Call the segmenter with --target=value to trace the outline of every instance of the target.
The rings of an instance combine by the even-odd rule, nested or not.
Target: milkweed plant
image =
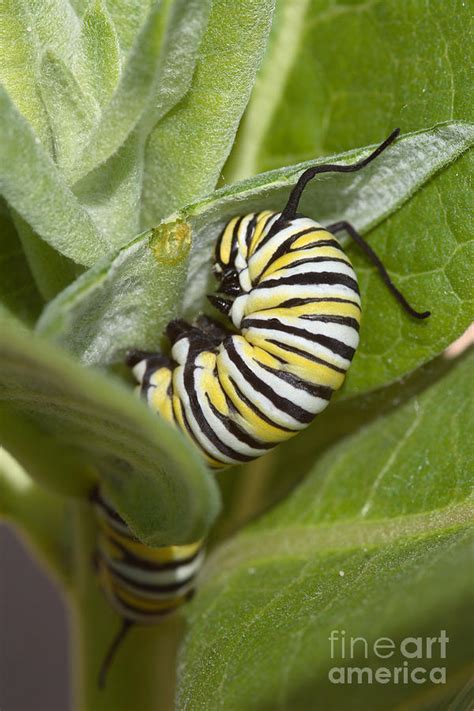
[[[338,3],[301,0],[8,0],[1,5],[0,216],[0,514],[23,536],[60,589],[70,614],[76,709],[99,711],[183,709],[420,709],[468,708],[470,587],[472,433],[471,354],[447,358],[446,351],[472,320],[472,227],[469,223],[469,149],[474,139],[468,53],[470,4],[412,0]],[[359,347],[344,386],[327,410],[302,432],[255,461],[212,474],[195,445],[137,398],[125,357],[129,348],[166,352],[163,334],[170,319],[215,313],[205,296],[216,288],[210,265],[216,239],[231,217],[264,210],[282,210],[302,171],[320,163],[347,164],[362,160],[398,125],[402,131],[391,147],[360,172],[317,175],[304,192],[299,211],[323,225],[347,220],[364,236],[409,301],[432,312],[423,322],[413,320],[390,295],[367,257],[342,235],[341,242],[358,275],[363,310]],[[99,487],[139,542],[155,548],[205,540],[207,552],[194,599],[155,625],[133,627],[115,656],[104,689],[96,683],[101,662],[122,621],[101,590],[94,561],[99,526],[89,497]],[[362,680],[348,679],[348,669],[357,667]]]

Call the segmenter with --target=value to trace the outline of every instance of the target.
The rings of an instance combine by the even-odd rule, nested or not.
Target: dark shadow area
[[[0,707],[2,711],[67,711],[71,710],[68,630],[66,612],[58,590],[33,559],[23,543],[7,525],[0,525]]]

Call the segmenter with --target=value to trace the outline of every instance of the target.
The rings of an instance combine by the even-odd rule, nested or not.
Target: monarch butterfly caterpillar
[[[356,274],[335,235],[345,230],[372,261],[389,290],[411,316],[422,320],[431,314],[415,312],[391,280],[379,258],[348,221],[340,221],[325,227],[309,218],[297,214],[298,205],[307,183],[319,174],[329,172],[351,173],[363,169],[393,142],[400,132],[397,128],[369,157],[350,165],[325,164],[306,169],[296,183],[282,212],[265,211],[232,218],[225,226],[215,247],[214,272],[220,281],[216,294],[208,297],[213,306],[229,317],[233,327],[227,327],[204,315],[192,325],[180,319],[171,321],[165,331],[172,345],[171,356],[136,350],[127,353],[127,363],[134,371],[141,393],[152,409],[183,431],[197,446],[210,467],[216,469],[252,460],[303,429],[327,406],[334,391],[340,388],[358,345],[361,305]],[[125,622],[104,661],[100,677],[102,685],[113,654],[131,624],[157,621],[183,603],[189,597],[202,557],[202,543],[151,550],[132,537],[125,524],[101,495],[94,499],[101,523],[102,541],[99,545],[99,573],[102,585]]]
[[[91,496],[98,523],[99,533],[95,556],[95,565],[99,582],[109,601],[122,618],[123,622],[104,659],[99,673],[98,684],[100,689],[104,687],[107,671],[119,645],[132,625],[146,625],[155,624],[174,611],[191,598],[194,593],[194,583],[203,561],[204,551],[201,541],[186,545],[152,548],[142,543],[133,535],[125,522],[117,513],[100,490],[96,489]]]
[[[379,258],[350,224],[344,220],[325,227],[311,219],[297,214],[298,203],[308,182],[323,172],[356,172],[372,161],[393,142],[400,132],[398,128],[368,157],[352,165],[320,165],[307,169],[297,181],[282,212],[263,211],[233,218],[227,224],[217,241],[214,259],[214,273],[221,280],[216,294],[208,297],[212,304],[231,319],[233,330],[205,316],[199,317],[193,326],[180,319],[169,322],[166,332],[172,345],[171,356],[141,351],[129,351],[127,359],[151,408],[183,431],[198,446],[210,467],[217,469],[255,459],[304,428],[327,406],[334,391],[340,388],[358,345],[361,308],[357,277],[335,234],[344,229],[367,254],[392,293],[410,315],[422,319],[430,314],[415,312],[392,282]]]

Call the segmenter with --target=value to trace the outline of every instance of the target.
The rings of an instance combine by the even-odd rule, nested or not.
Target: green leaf
[[[81,32],[81,39],[82,51],[80,61],[80,71],[81,79],[90,94],[100,106],[104,105],[110,98],[120,77],[120,48],[116,32],[102,0],[92,0],[83,16]]]
[[[133,283],[124,288],[124,258],[127,248],[85,275],[48,306],[40,322],[40,330],[87,362],[109,363],[123,358],[124,349],[131,346],[150,349],[159,347],[161,334],[169,318],[183,312],[190,317],[205,308],[205,296],[213,287],[209,280],[213,245],[225,222],[234,215],[265,208],[279,209],[286,201],[290,189],[308,163],[272,172],[221,190],[173,215],[154,233],[166,252],[167,236],[173,240],[175,227],[184,221],[192,231],[192,246],[182,309],[178,300],[184,290],[177,285],[184,275],[183,254],[179,253],[178,269],[166,262],[152,263],[148,246],[150,233],[146,232],[131,243]],[[400,284],[414,304],[421,308],[435,306],[431,323],[421,324],[407,317],[373,272],[357,257],[356,266],[362,277],[362,296],[376,284],[376,298],[367,297],[364,324],[383,317],[387,322],[363,333],[360,358],[356,358],[348,379],[347,393],[361,392],[391,381],[434,357],[465,330],[470,318],[465,301],[470,297],[455,286],[468,280],[468,265],[453,256],[452,242],[438,239],[440,219],[427,213],[422,245],[404,240],[375,247],[394,274],[395,281],[399,282],[398,273],[409,274]],[[302,212],[326,224],[341,219],[350,219],[363,233],[397,211],[422,185],[466,150],[473,140],[473,128],[464,124],[451,124],[403,137],[367,169],[355,176],[329,175],[315,180],[309,185],[302,203]],[[417,275],[424,270],[441,274],[448,273],[456,289],[445,283],[434,304],[429,274],[423,279]],[[393,341],[394,357],[383,357],[389,327],[402,335]],[[351,162],[370,151],[366,149],[334,158],[338,162]],[[453,219],[464,219],[459,205],[451,196],[449,209],[453,211]],[[162,289],[170,297],[164,310],[156,308]],[[424,189],[439,190],[443,174]],[[101,287],[97,287],[97,271],[108,274]],[[410,203],[390,219],[402,218]],[[456,175],[457,163],[445,173]],[[416,223],[405,228],[408,233],[418,227]],[[368,358],[364,337],[371,344]],[[179,250],[184,242],[178,238]]]
[[[92,219],[96,227],[107,241],[108,252],[130,241],[131,236],[135,235],[140,229],[140,197],[142,181],[142,149],[140,136],[134,131],[119,149],[108,160],[75,184],[74,194]]]
[[[190,86],[196,64],[199,47],[209,14],[211,0],[174,0],[170,8],[165,37],[161,54],[159,74],[154,91],[141,119],[140,126],[141,134],[148,135],[159,119],[167,113],[186,93]]]
[[[229,184],[246,178],[259,172],[257,164],[258,153],[270,129],[273,115],[283,98],[288,78],[299,52],[305,30],[310,4],[309,0],[277,0],[274,18],[267,48],[248,106],[242,120],[233,148],[223,172]],[[284,159],[274,167],[302,160],[299,155],[292,158]],[[314,85],[314,76],[306,86],[308,92]],[[298,117],[304,110],[305,101],[297,109]],[[291,94],[291,86],[287,90]],[[314,153],[307,158],[313,158]]]
[[[160,52],[160,62],[148,100],[136,114],[142,113],[139,124],[129,135],[122,146],[117,143],[117,149],[107,160],[75,184],[74,192],[112,249],[123,245],[140,231],[140,214],[143,173],[143,145],[147,134],[153,126],[158,116],[170,108],[184,93],[190,82],[199,40],[207,9],[207,3],[200,0],[179,0],[170,7],[167,19],[166,34]],[[130,108],[127,103],[126,110]]]
[[[0,33],[2,37],[2,60],[0,64],[0,80],[17,108],[30,124],[48,152],[52,151],[52,138],[48,118],[39,89],[37,79],[39,47],[39,43],[30,13],[26,9],[24,3],[17,0],[7,0],[0,4]],[[6,140],[2,137],[1,141]]]
[[[212,190],[217,182],[222,166],[231,148],[242,113],[247,103],[265,48],[274,8],[274,0],[244,0],[237,4],[229,0],[218,0],[212,4],[207,28],[203,38],[191,86],[183,100],[160,121],[152,133],[147,144],[145,170],[143,218],[144,227],[153,226],[167,214]]]
[[[21,330],[10,321],[2,317],[0,360],[0,399],[4,404],[0,412],[0,440],[31,476],[59,491],[79,495],[86,495],[94,485],[92,468],[114,505],[140,539],[151,545],[179,543],[196,539],[204,535],[219,509],[216,488],[197,451],[180,433],[158,417],[122,386],[99,373],[89,372],[57,350],[25,330]]]
[[[89,136],[89,140],[75,166],[72,174],[75,182],[102,163],[121,146],[135,126],[139,119],[153,87],[156,73],[156,63],[159,56],[166,24],[166,19],[169,0],[163,3],[156,3],[150,12],[145,25],[136,40],[132,51],[128,57],[116,90],[102,113],[100,119]]]
[[[355,1],[335,6],[327,0],[279,0],[268,49],[226,173],[229,182],[258,172],[365,144],[399,126],[403,132],[418,130],[442,121],[473,120],[473,93],[468,70],[469,64],[471,6],[463,2],[445,3],[435,0],[401,3],[396,0]]]
[[[119,84],[90,135],[89,140],[74,170],[75,180],[85,175],[105,161],[116,152],[142,119],[141,134],[144,139],[156,120],[179,100],[188,87],[194,66],[197,49],[207,12],[207,2],[183,0],[176,2],[165,0],[155,3],[143,28],[140,32],[123,68]]]
[[[0,303],[17,317],[30,324],[35,321],[42,307],[42,300],[36,288],[17,233],[6,206],[0,203]]]
[[[107,246],[88,215],[68,188],[57,168],[46,153],[26,120],[20,115],[4,90],[0,86],[0,162],[2,166],[2,173],[0,179],[0,192],[12,206],[40,237],[60,253],[78,263],[90,266],[107,251]]]
[[[75,77],[65,64],[49,50],[44,56],[41,66],[40,83],[42,97],[48,114],[54,140],[53,156],[56,163],[63,174],[68,175],[69,171],[77,156],[81,151],[90,132],[98,113],[96,104],[91,96],[84,92]]]
[[[332,630],[345,630],[347,638],[364,637],[370,646],[381,635],[400,643],[404,637],[437,635],[444,629],[450,639],[447,660],[435,661],[440,657],[407,660],[410,667],[448,665],[448,686],[432,690],[436,699],[455,692],[462,686],[470,653],[469,639],[463,637],[470,601],[469,547],[474,509],[469,491],[474,454],[470,439],[473,422],[473,406],[465,397],[466,382],[472,372],[473,358],[466,358],[429,389],[329,450],[301,487],[283,504],[214,553],[204,570],[202,589],[190,609],[188,633],[181,657],[178,708],[284,709],[313,709],[315,698],[320,708],[387,709],[387,688],[376,684],[333,686],[327,678],[331,667],[402,667],[404,656],[381,660],[373,654],[342,658],[340,646],[332,657],[329,639]],[[415,683],[389,685],[391,708],[415,699],[422,689]]]
[[[134,43],[137,35],[145,22],[154,0],[106,0],[107,8],[118,36],[123,55],[126,56]],[[76,0],[76,2],[82,2],[85,0]]]

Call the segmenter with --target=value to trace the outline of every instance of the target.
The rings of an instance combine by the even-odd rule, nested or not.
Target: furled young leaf
[[[146,105],[141,108],[140,124],[106,161],[74,185],[74,192],[108,242],[110,250],[122,246],[140,231],[140,214],[143,173],[143,144],[147,134],[156,121],[157,116],[169,109],[184,93],[190,82],[200,36],[205,20],[208,2],[180,0],[172,4],[167,18],[166,35],[160,54],[160,67],[155,78],[155,86]]]
[[[126,243],[140,230],[140,196],[142,181],[142,149],[140,137],[137,132],[132,132],[122,147],[104,163],[87,175],[74,185],[74,194],[92,219],[96,227],[107,241],[109,253]]]
[[[103,0],[92,0],[83,16],[80,39],[82,52],[79,61],[81,80],[90,94],[96,101],[99,106],[104,105],[110,98],[115,88],[119,78],[121,65],[120,56],[120,49],[116,31],[104,4]]]
[[[92,97],[84,92],[72,73],[62,61],[55,56],[52,52],[48,51],[44,56],[40,69],[40,84],[42,97],[47,111],[54,139],[54,159],[61,172],[67,175],[78,154],[80,153],[96,119],[98,114],[97,106]]]
[[[25,3],[18,0],[7,0],[0,5],[0,34],[2,38],[2,60],[0,64],[0,79],[15,106],[27,120],[49,154],[52,150],[52,138],[48,118],[38,85],[38,80],[40,53],[40,40],[29,9]],[[70,37],[70,31],[66,34]]]
[[[139,119],[154,83],[157,62],[162,44],[169,0],[162,3],[156,3],[150,12],[146,23],[138,37],[123,69],[120,81],[110,101],[104,109],[100,119],[89,136],[89,140],[72,173],[74,182],[82,177],[102,163],[121,146],[135,126]]]
[[[160,57],[160,67],[155,89],[140,122],[140,131],[147,136],[158,120],[168,112],[185,94],[190,87],[197,59],[199,47],[209,14],[211,0],[174,0],[170,8],[162,51]]]
[[[33,0],[9,0],[21,15],[21,8],[29,21],[29,28],[27,32],[32,34],[38,63],[40,62],[43,54],[49,50],[57,57],[66,64],[70,71],[74,69],[81,29],[81,22],[68,0],[49,0],[45,2],[37,2]]]
[[[429,0],[425,4],[416,1],[380,0],[368,3],[362,0],[334,6],[327,0],[277,0],[277,8],[269,47],[228,167],[224,172],[229,183],[257,172],[370,143],[375,135],[383,135],[399,125],[403,132],[418,130],[442,121],[473,120],[473,93],[469,73],[469,60],[471,8],[470,3],[457,0],[451,3]]]
[[[4,90],[0,86],[0,162],[2,169],[0,180],[0,192],[12,206],[40,237],[62,254],[79,263],[90,266],[107,251],[107,246],[95,227],[91,219],[65,184],[61,175],[24,118],[19,113]]]
[[[274,7],[274,0],[244,0],[237,4],[231,0],[217,0],[212,6],[206,31],[203,38],[190,90],[181,102],[159,122],[148,141],[146,155],[144,191],[143,226],[152,226],[172,211],[212,190],[217,182],[222,166],[231,148],[240,119],[249,97],[266,44]]]
[[[127,57],[118,86],[90,135],[89,140],[73,171],[74,179],[79,179],[104,162],[121,147],[142,117],[149,131],[158,118],[179,100],[188,87],[195,61],[197,49],[207,12],[207,2],[183,0],[163,0],[154,3],[144,26],[137,37],[133,48]],[[139,134],[145,139],[147,130]],[[187,27],[187,32],[183,34],[183,27]]]
[[[121,50],[124,56],[126,56],[136,40],[136,36],[145,22],[151,6],[155,0],[106,0],[107,8],[112,20],[119,39]],[[84,0],[75,0],[75,2],[84,2]]]
[[[333,666],[391,667],[403,664],[401,655],[382,660],[371,653],[366,660],[359,644],[356,659],[342,658],[340,645],[331,656],[330,631],[343,629],[348,637],[364,637],[370,645],[381,635],[399,641],[408,636],[436,634],[445,629],[449,638],[448,660],[425,657],[407,662],[412,666],[448,666],[448,686],[432,689],[436,700],[455,693],[464,683],[471,642],[463,636],[470,599],[469,547],[474,511],[470,497],[470,479],[474,457],[469,435],[473,425],[473,406],[465,399],[465,384],[472,370],[472,358],[466,358],[426,391],[329,450],[301,487],[283,504],[220,549],[209,560],[199,595],[191,607],[188,634],[181,658],[178,708],[287,709],[312,709],[316,698],[322,708],[387,709],[387,690],[393,706],[413,700],[420,691],[418,684],[360,685],[333,686],[327,676]]]
[[[440,239],[439,218],[426,212],[427,225],[423,229],[421,240],[417,224],[408,220],[396,235],[397,241],[379,244],[376,231],[372,243],[412,302],[421,308],[434,307],[431,322],[420,324],[407,317],[373,272],[366,280],[366,264],[358,257],[364,298],[367,286],[377,289],[376,296],[364,300],[364,322],[383,317],[386,321],[384,329],[378,325],[367,334],[370,349],[366,345],[364,330],[360,356],[350,371],[349,380],[356,377],[351,392],[360,392],[389,382],[435,356],[463,331],[470,319],[465,303],[469,297],[459,289],[468,278],[468,265],[454,255],[452,240]],[[124,289],[122,266],[127,247],[97,268],[108,277],[99,283],[96,270],[87,273],[46,309],[40,323],[40,331],[57,340],[87,362],[109,362],[122,358],[126,347],[157,348],[167,319],[182,312],[177,298],[168,301],[169,307],[162,311],[156,308],[157,295],[163,284],[173,283],[175,289],[184,272],[181,260],[178,269],[167,260],[153,263],[148,248],[150,232],[133,241],[130,247],[133,258],[133,284]],[[455,200],[450,193],[460,160],[417,194],[422,185],[466,150],[473,140],[473,128],[464,124],[451,124],[403,137],[367,169],[353,176],[329,175],[316,179],[308,186],[300,211],[326,224],[348,218],[363,233],[395,212],[391,220],[401,219],[412,203],[403,204],[417,192],[413,200],[423,200],[427,191],[436,191],[437,201],[450,194],[448,209],[454,212],[452,219],[465,219],[459,203],[465,199],[460,191]],[[234,215],[265,208],[281,209],[305,164],[275,171],[224,189],[174,215],[155,232],[155,241],[168,251],[168,241],[177,239],[180,250],[189,235],[185,228],[192,229],[192,244],[183,308],[185,315],[194,315],[205,306],[205,292],[213,289],[209,279],[213,245],[226,220]],[[392,354],[382,360],[388,327],[404,337],[394,338]],[[351,162],[368,153],[368,148],[333,159],[338,162]],[[433,275],[446,279],[439,294],[432,295]],[[398,272],[414,275],[400,281]],[[423,271],[430,272],[422,279],[418,274]],[[445,272],[454,285],[449,286]]]
[[[215,485],[196,450],[180,433],[158,417],[121,385],[98,373],[88,371],[29,332],[21,330],[6,318],[2,318],[1,328],[0,373],[0,440],[30,474],[56,490],[86,495],[94,485],[91,470],[104,487],[113,504],[140,538],[150,544],[180,543],[201,537],[216,515],[218,504]]]

